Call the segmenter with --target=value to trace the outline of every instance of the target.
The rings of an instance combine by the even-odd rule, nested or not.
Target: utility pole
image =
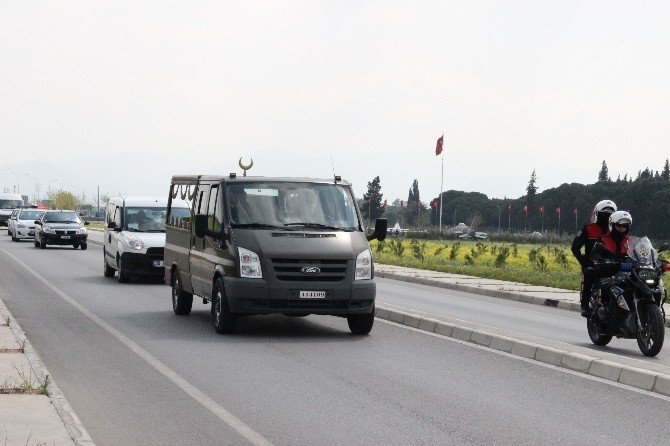
[[[98,218],[100,217],[99,212],[100,194],[99,185],[97,187],[97,200],[96,213],[95,211],[96,218]]]

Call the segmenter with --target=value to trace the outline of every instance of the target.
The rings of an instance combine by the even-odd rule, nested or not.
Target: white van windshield
[[[360,228],[353,197],[348,187],[335,184],[278,182],[252,182],[228,185],[226,189],[229,219],[232,227],[274,227],[299,229],[303,228],[333,230],[355,231]]]
[[[134,232],[165,232],[165,224],[167,208],[165,207],[126,207],[124,230]]]
[[[23,201],[21,200],[16,200],[0,199],[0,209],[14,209],[23,206]]]

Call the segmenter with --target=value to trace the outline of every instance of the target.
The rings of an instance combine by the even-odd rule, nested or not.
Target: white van
[[[172,200],[171,216],[167,216],[167,205],[168,199],[163,197],[114,197],[107,204],[105,214],[105,230],[103,254],[104,262],[104,277],[113,277],[118,270],[118,282],[128,282],[130,277],[150,277],[161,278],[164,274],[165,224],[168,218],[178,219],[190,216],[190,210],[187,202],[180,200]]]
[[[8,226],[8,221],[12,213],[15,209],[24,207],[24,202],[23,198],[20,194],[12,193],[0,193],[0,226]]]

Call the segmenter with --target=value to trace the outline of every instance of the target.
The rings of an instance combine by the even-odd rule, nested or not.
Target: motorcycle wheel
[[[663,345],[664,339],[664,321],[661,311],[658,306],[651,303],[640,306],[639,312],[639,316],[642,326],[638,328],[637,341],[640,351],[646,356],[652,357],[657,355],[660,351]]]
[[[601,331],[602,325],[598,319],[597,320],[597,315],[593,314],[587,320],[587,329],[589,336],[591,340],[595,345],[604,346],[608,344],[612,340],[612,335],[608,333],[602,333]]]

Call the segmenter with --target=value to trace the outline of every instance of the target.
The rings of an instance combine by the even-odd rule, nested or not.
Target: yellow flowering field
[[[548,244],[544,245],[461,240],[438,241],[422,240],[412,240],[388,237],[384,242],[372,241],[371,245],[375,262],[430,270],[446,272],[567,289],[578,290],[580,286],[581,272],[579,265],[567,245]]]

